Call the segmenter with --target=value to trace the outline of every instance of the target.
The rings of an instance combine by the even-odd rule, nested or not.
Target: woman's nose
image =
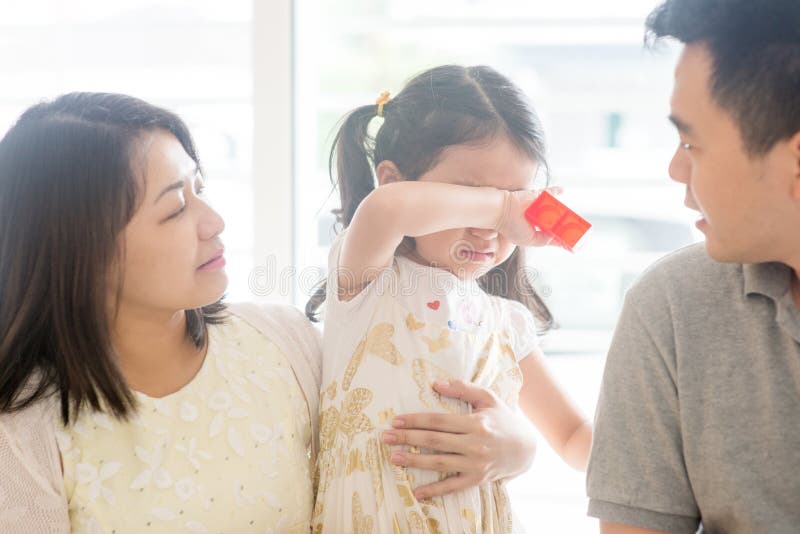
[[[201,240],[206,240],[214,238],[223,232],[225,228],[225,224],[221,215],[208,205],[203,202],[202,211],[203,209],[198,225],[198,232]]]

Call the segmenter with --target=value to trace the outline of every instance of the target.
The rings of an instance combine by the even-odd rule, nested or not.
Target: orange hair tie
[[[390,91],[383,91],[376,101],[376,105],[378,106],[377,113],[377,117],[382,117],[383,113],[384,105],[389,102],[390,98]]]

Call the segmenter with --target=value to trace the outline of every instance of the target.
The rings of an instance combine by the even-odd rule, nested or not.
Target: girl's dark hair
[[[466,67],[447,65],[430,69],[412,78],[396,96],[383,106],[384,121],[374,137],[369,132],[369,124],[377,114],[378,105],[368,105],[357,108],[346,116],[335,138],[329,161],[330,174],[340,193],[341,209],[335,211],[338,223],[345,228],[349,225],[358,206],[375,188],[374,168],[382,161],[392,161],[407,180],[416,180],[435,165],[443,150],[450,146],[486,142],[496,137],[505,136],[525,154],[547,169],[543,133],[539,120],[525,96],[509,79],[487,66]],[[534,313],[543,332],[553,327],[553,318],[546,305],[533,288],[525,272],[524,252],[518,248],[503,264],[497,266],[479,279],[479,284],[488,293],[521,302]],[[317,313],[325,298],[326,290],[323,282],[306,305],[306,314],[313,321],[318,320]]]
[[[110,337],[111,318],[107,312],[107,297],[112,277],[121,280],[122,248],[118,238],[138,207],[140,196],[141,151],[136,148],[145,131],[164,130],[174,135],[193,160],[199,163],[193,142],[185,123],[173,113],[126,95],[95,93],[72,93],[27,109],[0,141],[0,413],[17,411],[46,396],[57,394],[60,399],[61,417],[65,425],[84,405],[125,419],[136,407],[135,398],[118,367]],[[207,341],[207,325],[223,321],[224,304],[220,301],[202,308],[186,310],[187,334],[199,349]]]

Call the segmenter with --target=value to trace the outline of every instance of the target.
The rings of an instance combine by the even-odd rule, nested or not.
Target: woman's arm
[[[542,353],[537,349],[519,362],[523,377],[523,384],[519,399],[519,406],[563,460],[574,468],[582,471],[586,471],[592,436],[592,429],[590,425],[571,402],[567,396],[558,386],[548,371],[544,362]]]
[[[398,452],[393,453],[391,460],[393,464],[458,474],[438,482],[417,488],[414,493],[417,499],[424,499],[457,491],[489,481],[517,476],[529,468],[535,455],[536,441],[530,425],[523,416],[515,413],[489,390],[458,381],[437,383],[433,386],[440,394],[469,402],[473,407],[473,413],[461,415],[436,413],[410,414],[399,416],[392,423],[395,429],[384,432],[383,441],[396,446],[400,444],[436,450],[440,454],[414,454]]]
[[[71,528],[60,459],[51,422],[52,417],[43,413],[43,405],[52,406],[49,402],[40,401],[16,413],[0,413],[0,494],[8,498],[0,499],[0,532],[12,534],[69,533]]]
[[[449,229],[470,227],[486,229],[497,229],[518,244],[536,244],[537,233],[523,220],[524,209],[539,195],[531,191],[510,192],[489,187],[475,187],[433,182],[401,181],[380,186],[370,193],[357,208],[343,244],[339,264],[338,284],[344,294],[339,297],[347,300],[355,296],[378,275],[381,269],[390,265],[393,255],[405,236],[416,237]]]

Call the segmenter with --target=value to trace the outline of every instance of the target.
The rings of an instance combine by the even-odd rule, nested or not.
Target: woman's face
[[[224,221],[209,205],[203,195],[203,179],[193,161],[176,137],[162,129],[146,134],[141,143],[143,187],[138,208],[122,235],[123,254],[121,306],[146,311],[174,313],[181,310],[197,308],[215,302],[223,295],[228,282],[224,267],[223,245],[220,236],[224,228]]]

